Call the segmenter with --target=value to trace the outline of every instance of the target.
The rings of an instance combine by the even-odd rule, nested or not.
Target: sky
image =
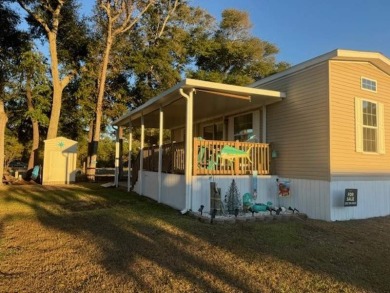
[[[280,51],[277,57],[277,61],[286,61],[294,65],[336,49],[347,49],[363,51],[375,51],[380,52],[390,58],[390,0],[191,0],[192,5],[201,7],[205,9],[216,18],[220,19],[222,10],[229,8],[247,11],[253,24],[252,31],[253,35],[276,45]]]
[[[336,49],[346,49],[364,51],[373,51],[380,52],[390,58],[390,0],[189,0],[191,5],[200,7],[206,10],[218,20],[220,20],[222,11],[229,8],[247,11],[252,22],[252,34],[261,39],[272,43],[278,47],[280,51],[276,57],[278,61],[285,61],[293,65],[303,62]],[[96,0],[80,0],[84,13],[89,14]]]
[[[223,10],[230,8],[247,11],[252,22],[252,34],[261,39],[272,43],[279,48],[278,61],[288,61],[292,66],[336,49],[346,49],[364,51],[373,51],[380,52],[390,58],[390,0],[189,0],[191,4],[205,9],[218,20]],[[87,10],[92,8],[95,0],[82,0],[83,8]]]

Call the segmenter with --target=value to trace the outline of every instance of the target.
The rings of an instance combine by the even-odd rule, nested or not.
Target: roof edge
[[[118,125],[121,121],[125,120],[133,114],[141,111],[156,102],[163,97],[177,90],[182,87],[186,84],[186,80],[183,80],[178,83],[172,87],[156,96],[150,99],[143,104],[138,107],[134,108],[136,109],[129,110],[123,115],[111,123],[113,125]]]
[[[307,68],[332,59],[339,58],[356,58],[379,59],[390,67],[390,59],[386,57],[386,56],[379,52],[367,51],[360,51],[341,49],[337,49],[308,60],[293,66],[283,71],[264,78],[253,83],[248,86],[251,87],[256,87],[274,80]]]
[[[209,89],[224,92],[229,92],[252,95],[257,95],[268,96],[274,98],[286,98],[286,93],[280,91],[261,89],[246,86],[242,86],[226,84],[195,79],[186,78],[179,82],[175,85],[167,90],[152,98],[140,106],[134,109],[128,111],[123,115],[111,123],[113,125],[119,125],[130,117],[139,113],[141,113],[163,98],[177,91],[181,88],[186,89]]]

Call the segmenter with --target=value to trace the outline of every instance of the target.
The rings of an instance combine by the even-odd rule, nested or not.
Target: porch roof
[[[241,86],[229,85],[220,83],[210,82],[192,79],[185,79],[179,83],[135,109],[127,112],[122,116],[112,123],[113,125],[120,126],[128,126],[130,121],[135,128],[140,125],[141,116],[144,116],[145,127],[159,127],[159,110],[161,106],[164,110],[164,128],[168,129],[183,125],[185,124],[186,110],[186,99],[181,96],[180,89],[183,89],[187,93],[194,88],[194,107],[193,118],[194,122],[207,120],[208,119],[241,112],[277,102],[286,97],[286,93],[282,92]]]

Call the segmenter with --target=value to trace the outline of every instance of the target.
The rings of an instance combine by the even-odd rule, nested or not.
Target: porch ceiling
[[[231,114],[246,110],[258,108],[263,105],[266,105],[280,101],[287,96],[282,92],[274,91],[222,84],[191,79],[186,79],[170,89],[155,97],[139,107],[133,110],[128,112],[114,122],[113,124],[119,126],[128,126],[131,119],[133,127],[139,127],[142,114],[144,117],[145,127],[159,128],[159,108],[162,107],[164,114],[164,128],[169,129],[184,125],[186,116],[186,99],[181,96],[180,91],[181,87],[187,93],[194,88],[194,103],[193,112],[194,122],[205,120],[213,117],[217,117]]]

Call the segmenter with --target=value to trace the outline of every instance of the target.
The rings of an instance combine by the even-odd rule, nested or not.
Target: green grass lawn
[[[390,292],[390,217],[367,220],[329,223],[321,221],[307,220],[260,222],[218,225],[207,224],[140,196],[120,189],[105,189],[94,183],[64,187],[45,187],[34,185],[0,187],[0,292]]]

